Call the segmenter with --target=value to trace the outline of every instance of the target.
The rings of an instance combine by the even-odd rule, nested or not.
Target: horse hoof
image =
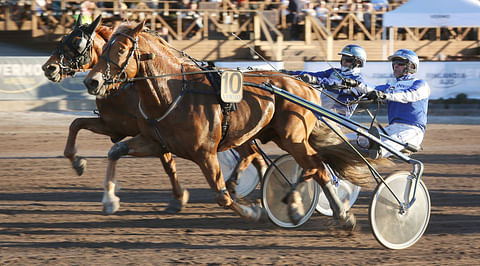
[[[77,156],[73,164],[73,168],[74,168],[78,176],[81,176],[83,173],[87,165],[87,160],[83,157]]]
[[[344,230],[348,232],[352,232],[355,230],[356,226],[356,219],[354,214],[352,213],[348,213],[348,211],[343,219],[340,219],[340,223],[343,227]]]
[[[165,210],[166,213],[170,214],[174,214],[179,212],[185,207],[188,202],[189,198],[189,193],[187,190],[183,190],[183,194],[181,198],[182,199],[178,199],[174,198],[169,201],[169,204]]]
[[[301,196],[299,192],[294,190],[290,194],[288,198],[288,215],[290,219],[293,224],[297,225],[305,215],[304,207],[302,201]]]
[[[118,211],[118,210],[120,206],[120,201],[121,200],[117,199],[115,201],[103,203],[103,211],[104,213],[110,215],[108,214],[113,214]]]
[[[257,222],[264,223],[270,222],[269,221],[269,219],[267,211],[263,208],[259,206],[255,205],[253,208],[254,210],[257,214]]]

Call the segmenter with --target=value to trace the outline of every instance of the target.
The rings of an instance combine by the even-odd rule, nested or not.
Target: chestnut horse
[[[114,143],[128,136],[136,136],[140,131],[137,125],[137,119],[140,115],[138,111],[138,91],[130,84],[133,88],[123,89],[106,97],[96,97],[96,103],[99,117],[93,118],[77,118],[70,124],[68,137],[64,154],[70,161],[77,174],[82,175],[86,166],[86,159],[76,155],[76,138],[80,129],[87,129],[95,133],[109,136]],[[71,33],[65,36],[42,68],[46,77],[52,81],[59,82],[65,78],[73,75],[77,72],[88,70],[97,62],[104,46],[113,32],[112,28],[100,25],[101,18],[99,15],[91,25],[82,25],[80,16]],[[166,172],[170,178],[174,198],[170,202],[166,212],[173,213],[180,211],[188,201],[188,191],[182,188],[178,181],[175,163],[171,153],[157,152],[159,153],[145,154],[145,156],[155,156],[159,157]],[[112,213],[117,210],[104,209],[108,213]],[[114,171],[114,166],[110,166],[108,171]]]
[[[304,178],[312,178],[322,186],[337,219],[342,223],[347,230],[352,230],[356,224],[354,215],[347,212],[331,186],[330,180],[322,162],[329,164],[336,172],[357,184],[369,177],[368,169],[363,162],[338,135],[322,122],[310,111],[278,95],[256,87],[244,85],[242,101],[238,103],[238,109],[227,116],[223,113],[215,88],[206,77],[205,72],[196,65],[175,56],[165,41],[154,34],[144,30],[145,20],[137,25],[122,23],[113,34],[106,46],[99,61],[88,74],[84,82],[90,94],[102,97],[118,90],[118,85],[126,81],[134,82],[139,94],[139,108],[143,116],[138,122],[141,133],[133,138],[115,144],[108,154],[115,158],[128,154],[136,154],[145,141],[155,141],[158,147],[148,146],[152,149],[163,149],[196,163],[203,173],[220,206],[231,209],[241,217],[257,221],[262,217],[263,211],[259,206],[244,206],[232,198],[226,188],[217,157],[217,152],[237,147],[256,138],[264,142],[272,140],[282,149],[290,153],[305,171]],[[318,93],[303,82],[276,72],[262,71],[253,71],[244,74],[244,81],[255,84],[269,83],[314,103],[321,103]],[[293,223],[297,223],[304,213],[299,192],[293,190],[288,199],[289,212]],[[113,203],[116,199],[114,194],[115,186],[113,175],[105,180],[105,190]],[[228,131],[222,131],[222,121],[228,119]]]
[[[86,159],[76,155],[76,138],[80,129],[87,129],[95,133],[110,136],[112,142],[117,142],[127,136],[136,136],[139,132],[136,120],[140,115],[138,111],[138,94],[135,88],[118,90],[120,91],[107,97],[96,97],[99,118],[77,118],[71,123],[64,154],[70,161],[77,174],[82,176],[87,164]],[[65,36],[42,68],[46,77],[52,81],[59,82],[65,78],[73,75],[77,72],[89,70],[98,60],[104,46],[113,32],[112,28],[100,25],[101,17],[99,16],[91,25],[82,25],[80,17],[71,33]],[[188,201],[188,191],[182,188],[178,180],[175,163],[171,153],[150,154],[159,157],[166,172],[170,179],[174,198],[169,203],[166,212],[173,213],[180,211]],[[252,160],[261,176],[266,171],[266,164],[258,153],[251,152],[257,148],[249,145],[237,148],[244,164],[237,166],[229,182],[231,191],[235,191],[236,179]],[[106,213],[112,213],[116,211],[105,208]]]

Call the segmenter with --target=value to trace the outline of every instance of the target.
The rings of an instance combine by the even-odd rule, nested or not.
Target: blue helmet
[[[388,60],[392,61],[395,59],[399,59],[408,60],[409,63],[407,65],[406,72],[409,73],[415,73],[418,71],[419,63],[419,59],[416,53],[411,50],[407,49],[399,49],[392,55],[388,57]]]
[[[359,67],[363,67],[365,64],[367,59],[367,55],[365,51],[361,46],[353,44],[349,44],[344,47],[341,52],[337,53],[340,55],[344,55],[347,56],[354,57],[354,61],[352,65],[352,68]]]

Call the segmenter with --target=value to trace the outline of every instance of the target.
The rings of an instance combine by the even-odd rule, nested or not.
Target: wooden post
[[[333,38],[332,34],[329,34],[327,37],[327,61],[329,61],[333,60]]]
[[[277,37],[277,42],[276,57],[276,61],[281,61],[283,60],[282,56],[283,57],[282,53],[283,49],[283,36],[281,35]]]
[[[68,11],[66,14],[66,7],[65,0],[62,0],[61,3],[61,9],[62,13],[60,22],[63,27],[63,34],[67,34],[66,19],[65,15],[66,16],[68,15]]]
[[[260,21],[259,21],[260,19],[258,14],[255,14],[254,19],[254,41],[260,41],[261,37]]]
[[[312,32],[312,27],[311,16],[309,15],[308,14],[305,18],[305,43],[306,45],[310,45],[312,41],[311,30]]]
[[[177,21],[177,40],[183,40],[183,32],[182,19],[181,12],[176,11]]]
[[[209,25],[208,26],[209,20],[209,12],[207,11],[205,11],[203,15],[203,37],[204,39],[208,39]]]
[[[38,19],[36,15],[36,1],[32,1],[31,6],[31,12],[32,30],[32,37],[38,37],[40,34],[38,28]]]

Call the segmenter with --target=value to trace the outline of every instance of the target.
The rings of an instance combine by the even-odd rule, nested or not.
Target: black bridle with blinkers
[[[69,75],[73,75],[82,66],[87,64],[91,62],[92,58],[93,39],[95,38],[95,31],[91,34],[87,33],[88,25],[84,25],[77,27],[68,35],[63,37],[53,54],[57,55],[60,59],[58,63],[60,67],[61,72]]]

